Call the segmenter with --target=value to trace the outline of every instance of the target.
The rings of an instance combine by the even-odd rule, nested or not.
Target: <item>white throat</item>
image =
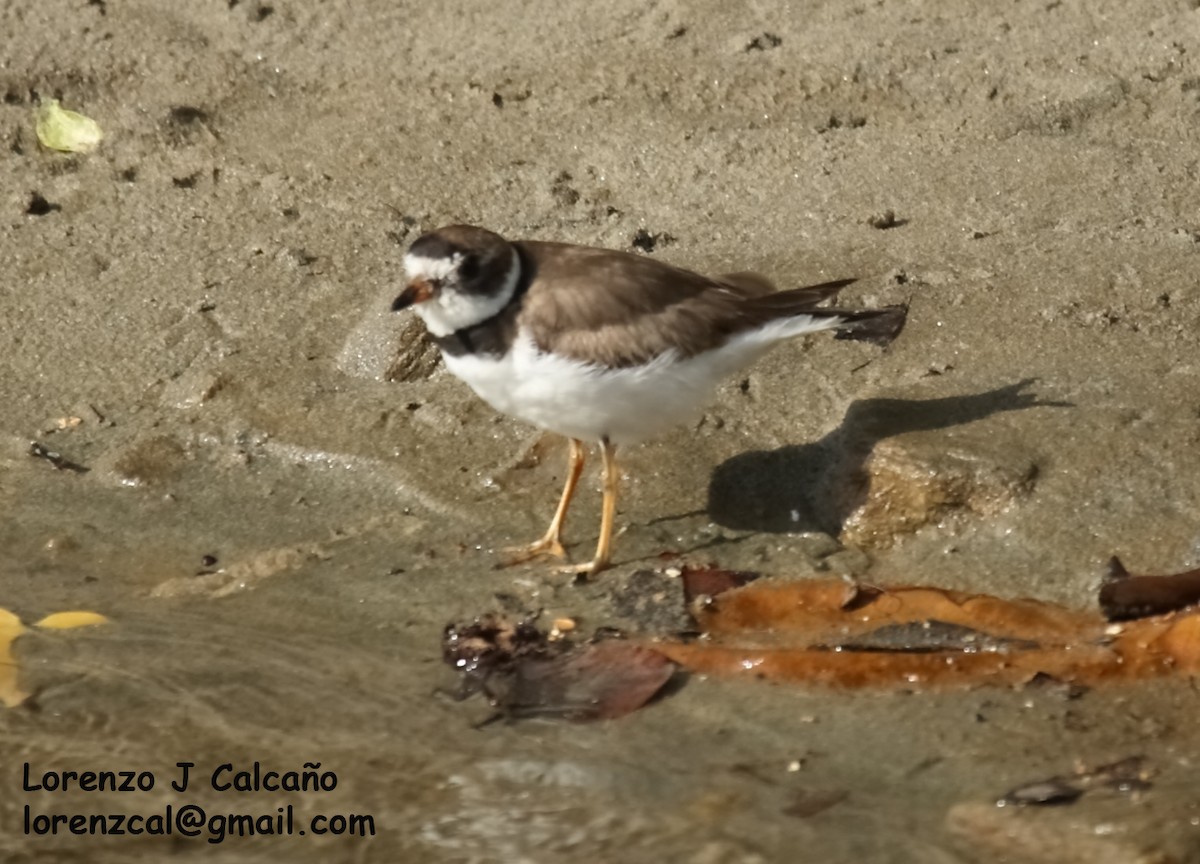
[[[492,294],[476,295],[466,293],[458,289],[457,285],[447,284],[432,299],[411,307],[422,319],[432,336],[445,336],[458,330],[478,324],[500,312],[510,301],[520,278],[520,259],[516,249],[511,248],[512,259],[499,290]],[[434,259],[408,254],[403,261],[409,279],[418,278],[448,280],[453,276],[461,260],[461,254],[448,259]]]

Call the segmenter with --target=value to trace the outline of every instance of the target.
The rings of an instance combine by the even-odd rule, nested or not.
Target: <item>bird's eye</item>
[[[480,267],[480,263],[477,257],[473,255],[467,255],[462,260],[458,268],[458,273],[461,279],[471,279],[478,275]]]

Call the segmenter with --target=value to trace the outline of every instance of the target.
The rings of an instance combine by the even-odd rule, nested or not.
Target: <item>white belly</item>
[[[709,400],[716,384],[765,352],[777,339],[760,331],[735,338],[721,348],[680,361],[673,352],[661,356],[644,366],[616,369],[593,366],[539,352],[529,339],[519,339],[503,358],[443,355],[448,369],[497,410],[553,432],[587,441],[598,441],[605,436],[615,444],[637,443],[695,419]]]

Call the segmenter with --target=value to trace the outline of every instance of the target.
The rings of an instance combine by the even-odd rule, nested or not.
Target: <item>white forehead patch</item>
[[[404,256],[404,267],[407,275],[410,279],[443,280],[456,271],[463,260],[463,253],[455,252],[449,258],[443,257],[435,258],[409,253]]]

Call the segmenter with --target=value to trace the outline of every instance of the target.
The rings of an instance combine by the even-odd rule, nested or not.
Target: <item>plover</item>
[[[853,278],[780,292],[758,273],[738,273],[709,277],[647,257],[621,251],[542,241],[512,241],[483,228],[456,224],[425,234],[414,241],[403,259],[408,282],[391,307],[395,310],[413,308],[440,349],[447,368],[498,411],[569,438],[569,466],[558,508],[543,538],[516,551],[512,564],[546,554],[566,558],[561,539],[567,512],[585,462],[585,442],[599,444],[604,466],[601,531],[593,560],[568,570],[592,574],[610,565],[618,486],[617,447],[645,440],[698,416],[719,382],[755,360],[781,340],[830,328],[839,337],[887,344],[901,331],[907,312],[903,305],[867,310],[817,308]]]

